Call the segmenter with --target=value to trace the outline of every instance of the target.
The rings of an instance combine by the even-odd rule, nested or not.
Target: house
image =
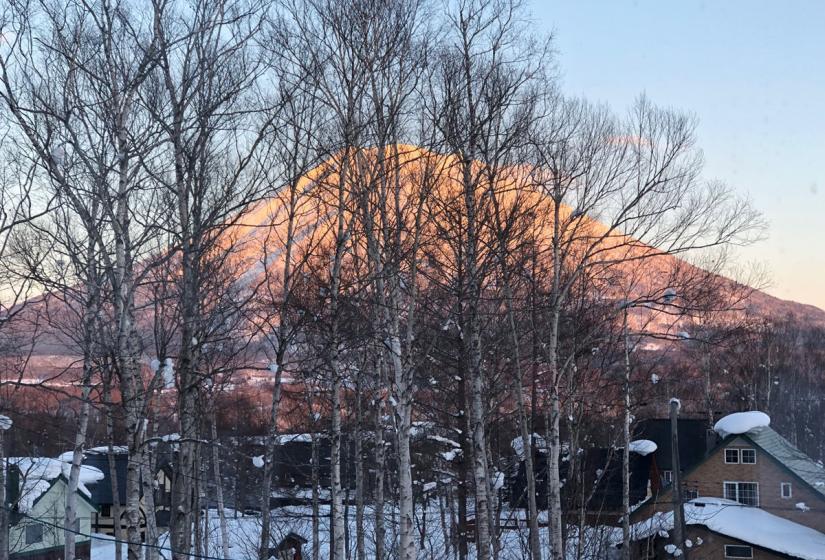
[[[576,476],[570,476],[571,457],[565,453],[561,458],[559,469],[560,479],[566,481],[562,489],[562,498],[569,511],[584,512],[587,521],[594,524],[617,523],[622,511],[622,450],[615,448],[590,448],[580,452],[576,458]],[[516,437],[511,443],[518,459],[509,474],[506,485],[509,495],[509,502],[513,507],[527,508],[527,491],[526,468],[520,437]],[[634,505],[647,497],[649,473],[653,470],[652,455],[631,452],[629,468],[630,476],[630,502]],[[543,437],[535,435],[536,443],[533,463],[536,474],[536,499],[539,509],[545,509],[547,501],[547,452]]]
[[[825,558],[825,534],[756,507],[748,506],[730,500],[715,498],[697,498],[685,504],[686,544],[691,550],[692,557],[704,560],[721,560],[735,558],[764,560],[789,559],[819,560]],[[669,536],[673,528],[673,513],[670,511],[656,514],[632,526],[632,536],[635,546],[631,557],[642,560],[673,559],[676,555],[676,546],[670,542]]]
[[[109,446],[100,446],[84,450],[82,465],[99,470],[102,474],[102,480],[90,487],[90,500],[97,506],[98,510],[92,520],[93,532],[114,536],[115,488],[112,483],[112,469],[109,462]],[[157,525],[161,528],[168,527],[169,515],[171,504],[172,470],[167,460],[156,469],[154,485],[154,499]],[[120,515],[123,520],[125,515],[128,456],[128,449],[124,446],[112,446],[112,457],[117,485],[117,501],[120,507]],[[141,492],[140,515],[140,524],[141,534],[145,530],[146,522],[143,497]],[[70,460],[72,452],[68,452],[59,457],[64,460]]]
[[[18,457],[8,459],[7,496],[11,506],[9,536],[10,560],[20,559],[35,560],[57,560],[63,557],[65,541],[64,520],[71,465],[57,459],[43,458]],[[77,524],[74,529],[76,542],[76,554],[78,559],[89,559],[91,550],[92,519],[97,513],[97,509],[91,500],[89,487],[102,480],[102,472],[94,468],[83,466],[81,470],[78,484],[76,506]]]
[[[90,499],[99,509],[92,519],[92,526],[93,532],[111,535],[115,535],[114,524],[115,500],[107,445],[84,450],[83,465],[101,471],[103,476],[100,481],[90,488]],[[113,446],[113,452],[114,468],[117,481],[117,495],[121,518],[125,517],[126,495],[126,479],[128,460],[128,450],[122,446]],[[145,515],[141,507],[140,517],[141,523],[141,531],[145,530]],[[60,457],[66,458],[70,451]]]
[[[808,457],[769,426],[769,418],[761,413],[738,413],[723,418],[714,426],[720,440],[702,459],[689,468],[683,469],[682,480],[683,497],[691,504],[685,507],[693,512],[694,520],[702,518],[702,513],[718,509],[719,516],[730,522],[724,527],[687,519],[690,534],[702,535],[705,542],[715,542],[715,552],[704,551],[702,558],[716,557],[717,553],[728,554],[720,558],[819,558],[825,560],[825,543],[817,555],[801,556],[792,551],[772,548],[751,531],[734,533],[729,528],[761,520],[807,536],[804,542],[825,542],[825,467]],[[631,519],[637,524],[672,513],[672,485],[662,485],[633,512]],[[739,539],[735,544],[730,539]]]
[[[658,449],[653,453],[650,476],[651,490],[656,492],[670,485],[673,479],[671,425],[670,418],[641,419],[634,428],[634,437],[639,439],[653,441]],[[713,449],[718,443],[719,439],[717,434],[713,430],[709,430],[707,421],[703,419],[679,418],[678,423],[680,464],[683,472],[688,471],[704,460],[709,450]]]

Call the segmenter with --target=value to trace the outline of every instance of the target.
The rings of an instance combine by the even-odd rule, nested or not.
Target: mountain
[[[352,222],[356,211],[378,212],[381,189],[396,201],[388,221],[391,227],[406,225],[398,243],[406,248],[412,241],[410,232],[415,221],[425,211],[421,252],[427,256],[427,281],[440,281],[453,273],[456,265],[450,237],[463,227],[460,219],[462,202],[459,170],[454,157],[436,154],[410,146],[398,146],[400,171],[389,184],[381,184],[380,160],[375,149],[358,150],[350,154],[352,166],[345,182],[346,223]],[[228,267],[241,287],[255,286],[266,280],[277,293],[284,264],[284,244],[288,228],[289,189],[284,187],[271,196],[253,205],[222,232],[218,242],[219,249],[232,254]],[[335,239],[340,159],[340,153],[303,175],[296,183],[293,211],[297,245],[291,256],[293,265],[323,266],[323,261]],[[542,239],[537,244],[546,250],[551,215],[549,201],[535,189],[523,188],[536,178],[532,170],[520,165],[500,170],[489,192],[480,191],[476,198],[484,225],[480,234],[487,242],[480,248],[480,259],[493,260],[493,220],[509,220],[525,211],[536,217],[524,234]],[[717,283],[722,293],[743,293],[742,285],[670,255],[659,254],[642,260],[643,266],[626,265],[598,280],[607,296],[618,300],[659,293],[680,277],[704,278]],[[46,332],[35,345],[27,378],[41,379],[78,366],[77,355],[69,336]],[[806,324],[825,326],[825,311],[812,306],[780,299],[755,289],[746,301],[737,306],[737,312],[765,318],[784,318],[790,316]],[[611,261],[659,253],[656,249],[620,234],[613,234],[604,239]],[[572,208],[564,207],[560,215],[561,220],[580,220],[573,230],[584,242],[604,235],[608,228],[595,219],[578,215]],[[350,239],[356,251],[365,251],[363,236],[354,230]],[[692,292],[701,292],[703,282],[693,282]],[[150,326],[149,310],[142,319]],[[484,170],[478,164],[473,170],[481,174]],[[701,298],[701,293],[684,294]]]

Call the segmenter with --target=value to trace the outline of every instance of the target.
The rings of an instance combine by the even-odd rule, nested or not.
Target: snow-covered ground
[[[418,557],[422,560],[445,560],[457,557],[457,552],[449,541],[449,519],[443,521],[437,504],[433,503],[428,508],[418,507],[416,518]],[[260,528],[260,518],[256,516],[243,516],[227,509],[227,522],[230,539],[229,556],[230,560],[253,560],[257,558],[257,544]],[[281,538],[291,532],[301,535],[309,541],[304,548],[304,558],[311,558],[312,544],[312,520],[311,509],[307,506],[294,506],[273,509],[273,541],[279,542]],[[519,511],[502,512],[502,523],[511,528],[502,529],[500,560],[520,560],[527,557],[528,532],[523,512]],[[582,556],[586,559],[609,559],[613,551],[607,552],[605,543],[615,536],[615,528],[606,527],[600,530],[589,529],[581,542],[588,552]],[[220,532],[217,511],[211,509],[209,516],[208,550],[206,556],[223,559],[220,541]],[[106,535],[94,535],[91,560],[112,560],[115,556],[115,541]],[[329,508],[322,505],[319,530],[321,558],[328,557]],[[368,558],[375,549],[373,515],[372,509],[368,508],[364,521],[365,545]],[[397,537],[397,524],[393,519],[394,512],[387,507],[386,540],[386,550],[393,550]],[[349,514],[348,536],[350,543],[351,557],[355,558],[355,541],[356,527],[353,507]],[[579,541],[574,532],[568,541],[569,557],[575,559]],[[171,558],[165,535],[162,541],[161,558]],[[541,544],[546,549],[548,541],[546,528],[541,528]],[[476,558],[471,544],[469,558]]]

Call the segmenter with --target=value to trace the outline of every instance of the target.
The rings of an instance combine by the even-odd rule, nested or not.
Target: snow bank
[[[761,430],[761,429],[770,425],[770,419],[768,415],[762,412],[754,411],[729,414],[718,421],[714,426],[714,430],[720,437],[725,438],[730,435],[738,435]]]
[[[644,456],[654,453],[657,449],[657,445],[655,442],[648,440],[636,440],[629,443],[629,451]]]
[[[265,464],[264,456],[262,455],[258,455],[260,456],[256,456],[252,457],[252,462],[254,467],[259,468],[263,468]]]

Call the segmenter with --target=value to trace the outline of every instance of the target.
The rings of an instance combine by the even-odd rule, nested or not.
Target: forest
[[[825,368],[825,312],[765,295],[765,272],[738,259],[738,248],[758,242],[768,230],[764,219],[733,187],[706,176],[693,114],[656,105],[642,93],[631,107],[618,109],[564,93],[552,36],[537,30],[519,0],[196,0],[13,0],[0,7],[0,413],[10,422],[0,432],[0,458],[67,455],[69,491],[60,528],[76,526],[76,496],[86,449],[106,447],[113,470],[116,449],[126,450],[124,494],[114,506],[116,558],[271,558],[293,512],[306,529],[307,559],[518,558],[608,558],[603,528],[615,527],[628,544],[633,445],[641,421],[667,418],[671,398],[681,401],[680,417],[713,423],[729,412],[759,409],[771,415],[772,425],[814,460],[825,460],[822,381]],[[153,480],[163,465],[172,486],[162,522]],[[64,558],[75,559],[75,534],[66,530]],[[241,514],[254,520],[242,538],[235,534]],[[1,483],[5,536],[11,512]]]

